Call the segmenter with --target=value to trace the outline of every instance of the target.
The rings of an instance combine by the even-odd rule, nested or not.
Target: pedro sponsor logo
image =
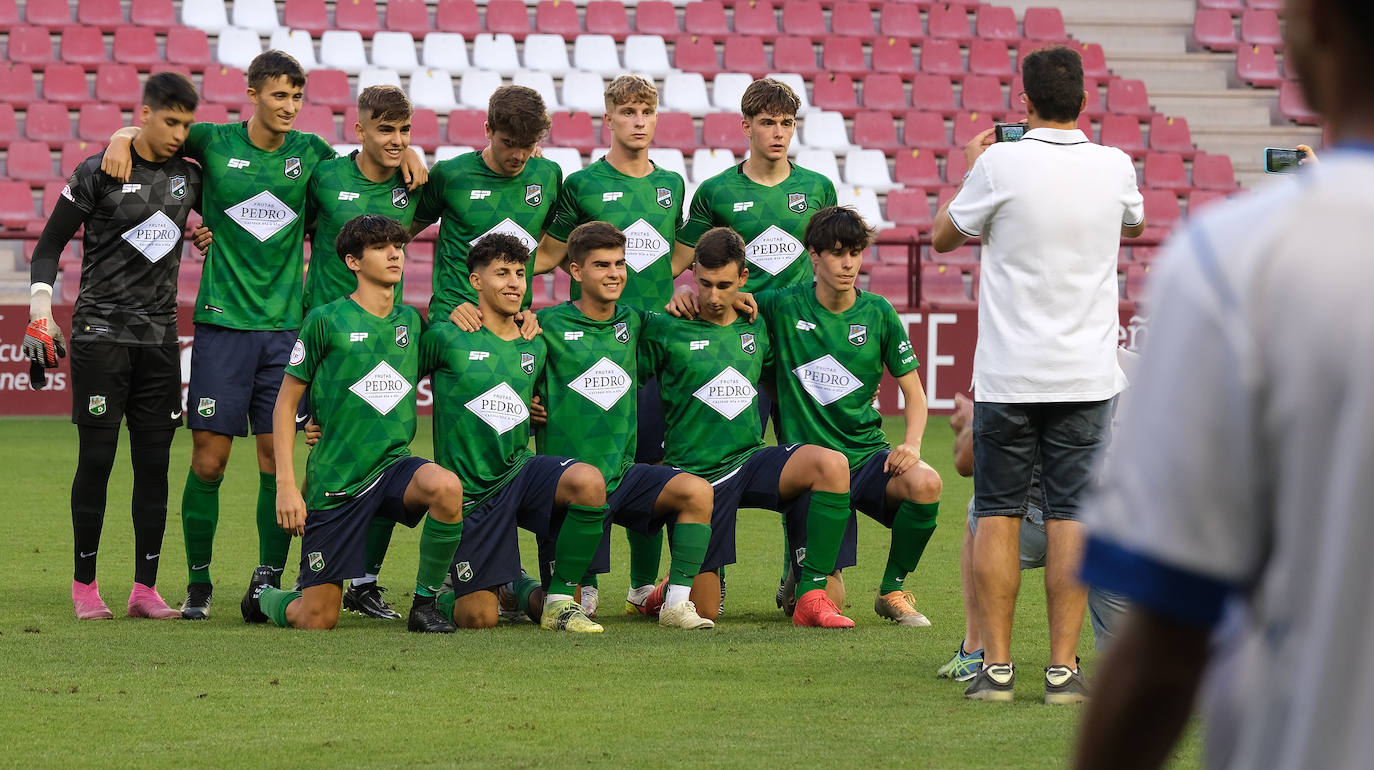
[[[350,391],[369,404],[381,414],[386,415],[413,390],[411,383],[386,362],[382,360],[369,373],[349,387]]]
[[[863,386],[862,380],[849,371],[832,356],[828,354],[822,357],[794,368],[792,372],[804,390],[823,406],[833,403],[854,392]]]
[[[467,409],[499,434],[505,434],[528,419],[528,409],[523,401],[513,388],[503,382],[474,398],[464,405]]]
[[[208,418],[214,416],[216,412],[216,399],[208,397],[201,397],[196,410],[200,416]]]
[[[602,357],[588,369],[576,377],[569,383],[569,387],[589,400],[605,411],[609,411],[633,386],[632,378],[619,366],[608,358]]]
[[[88,410],[90,414],[97,416],[105,414],[107,410],[107,401],[105,395],[90,395],[88,403]]]
[[[751,382],[733,367],[727,366],[722,372],[694,392],[693,396],[729,420],[733,419],[753,405],[757,393]]]
[[[626,239],[625,254],[627,264],[636,272],[642,272],[671,251],[671,243],[641,217],[623,231]]]
[[[771,225],[746,245],[746,257],[750,265],[757,266],[770,275],[778,275],[800,257],[804,250],[799,240],[791,234],[776,225]]]

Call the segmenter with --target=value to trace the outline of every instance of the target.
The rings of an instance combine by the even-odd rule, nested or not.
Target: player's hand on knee
[[[213,239],[213,233],[208,227],[202,225],[192,232],[192,241],[197,250],[203,255],[207,254]]]
[[[904,443],[894,448],[889,454],[885,463],[884,471],[892,476],[899,476],[917,465],[920,460],[920,447]]]
[[[452,310],[449,320],[465,332],[477,332],[481,327],[481,311],[470,302],[464,302]]]
[[[47,369],[58,366],[58,358],[66,356],[66,341],[51,312],[51,295],[47,291],[39,290],[31,296],[30,321],[26,328],[22,346],[23,353],[29,360],[40,364]]]
[[[671,315],[682,318],[693,319],[698,315],[699,307],[697,295],[690,288],[684,288],[675,293],[665,306],[665,310]]]
[[[276,498],[276,509],[278,526],[294,536],[303,535],[307,509],[299,489],[293,484],[278,486]]]
[[[744,315],[752,323],[758,316],[758,307],[752,293],[746,292],[738,292],[733,306],[737,313]]]
[[[534,396],[529,406],[530,418],[531,425],[543,425],[547,423],[547,412],[546,408],[538,396]]]
[[[304,431],[307,447],[313,447],[318,443],[322,436],[322,430],[320,425],[311,416],[306,423]]]
[[[514,316],[514,320],[520,328],[522,338],[526,340],[531,340],[536,336],[541,333],[542,329],[537,319],[537,314],[532,310],[522,310]]]

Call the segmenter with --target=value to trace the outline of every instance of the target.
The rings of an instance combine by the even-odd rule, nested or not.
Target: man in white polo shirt
[[[1374,514],[1374,311],[1368,296],[1374,277],[1369,245],[1374,242],[1374,92],[1367,83],[1374,60],[1374,10],[1366,0],[1288,0],[1285,16],[1286,65],[1296,67],[1309,105],[1325,117],[1334,150],[1323,151],[1321,166],[1302,170],[1293,184],[1276,185],[1208,211],[1175,235],[1153,275],[1149,298],[1152,326],[1130,402],[1125,407],[1102,497],[1091,508],[1083,577],[1091,583],[1121,591],[1136,603],[1100,670],[1098,697],[1085,717],[1078,755],[1079,768],[1159,767],[1170,756],[1205,673],[1206,766],[1217,768],[1368,768],[1374,756],[1374,680],[1365,668],[1374,648],[1374,592],[1370,591]]]
[[[974,516],[979,518],[973,549],[974,578],[985,645],[984,664],[964,694],[971,699],[1011,701],[1014,676],[1010,649],[1012,620],[1019,583],[1018,543],[1021,513],[1036,458],[1040,457],[1048,547],[1045,572],[1051,647],[1045,682],[1046,703],[1073,703],[1087,697],[1076,654],[1086,603],[1086,591],[1075,575],[1085,539],[1077,515],[1092,478],[1095,455],[1106,439],[1112,399],[1126,384],[1116,358],[1118,320],[1116,266],[1120,238],[1144,231],[1143,203],[1131,158],[1119,150],[1093,144],[1075,125],[1086,100],[1080,55],[1063,45],[1033,51],[1022,64],[1029,129],[1020,142],[994,144],[989,130],[964,148],[971,169],[958,193],[936,215],[933,239],[936,251],[950,251],[974,236],[983,239],[978,341],[974,362]]]

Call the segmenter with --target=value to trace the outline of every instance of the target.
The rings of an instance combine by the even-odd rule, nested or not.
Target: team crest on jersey
[[[788,208],[796,212],[804,212],[808,207],[805,193],[788,193]]]
[[[656,190],[656,201],[663,209],[669,209],[672,205],[672,193],[670,189],[665,187],[658,187]]]
[[[88,410],[90,414],[98,416],[104,414],[107,409],[107,403],[105,395],[93,395],[89,397]]]
[[[615,338],[622,343],[628,343],[629,339],[629,333],[627,323],[623,322],[616,322],[614,325]]]
[[[302,163],[300,157],[292,157],[285,160],[284,171],[285,176],[290,179],[296,179],[300,177],[302,172]]]
[[[392,190],[392,203],[395,208],[404,209],[409,205],[408,191],[403,187],[397,187]]]
[[[469,562],[466,561],[457,563],[454,567],[457,578],[460,582],[468,582],[472,580],[474,574]]]
[[[740,343],[743,350],[748,354],[753,355],[756,351],[756,344],[755,335],[752,333],[742,333],[740,336]]]
[[[308,554],[308,565],[312,571],[317,572],[317,573],[323,570],[325,566],[325,560],[321,552],[316,551]]]
[[[197,413],[203,417],[209,418],[214,416],[216,409],[216,399],[208,397],[201,397],[197,409]]]
[[[174,176],[169,178],[169,192],[173,198],[182,199],[186,196],[187,181],[184,176]]]
[[[521,353],[520,365],[522,370],[526,373],[532,375],[534,372],[535,356],[530,353]]]
[[[395,342],[396,346],[404,348],[409,344],[408,325],[400,325],[395,328]]]
[[[526,186],[525,200],[528,205],[537,207],[542,203],[542,185],[536,184],[531,184]]]
[[[867,326],[859,324],[850,324],[848,338],[850,343],[856,346],[861,346],[866,342],[867,336]]]

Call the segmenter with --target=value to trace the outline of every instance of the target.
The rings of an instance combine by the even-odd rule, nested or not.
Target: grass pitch
[[[238,441],[223,486],[214,567],[216,597],[209,622],[131,620],[122,616],[132,580],[133,538],[127,513],[131,479],[124,442],[111,482],[98,579],[116,620],[78,623],[71,614],[69,489],[76,456],[75,428],[62,418],[0,420],[0,465],[6,468],[0,523],[6,559],[0,560],[0,697],[6,705],[0,724],[0,766],[82,766],[553,766],[624,763],[634,766],[779,766],[788,765],[1051,768],[1067,765],[1080,708],[1042,706],[1042,676],[1048,652],[1041,573],[1026,574],[1016,621],[1017,702],[1010,705],[965,702],[961,685],[933,678],[963,636],[957,553],[971,482],[952,472],[948,421],[932,417],[922,453],[946,480],[939,528],[909,585],[934,627],[902,630],[875,616],[870,607],[887,553],[888,532],[861,516],[859,566],[846,572],[852,632],[797,629],[773,605],[783,550],[777,514],[754,510],[739,517],[739,564],[728,567],[726,612],[714,632],[671,632],[621,612],[628,577],[623,534],[613,533],[613,572],[601,580],[601,637],[587,638],[545,632],[528,623],[434,638],[407,634],[402,621],[384,623],[345,614],[335,632],[309,633],[243,624],[237,606],[257,557],[253,514],[257,478],[251,442]],[[179,507],[190,450],[190,433],[181,431],[172,450],[170,502],[159,589],[171,605],[181,602],[185,575]],[[404,615],[415,568],[418,533],[398,527],[381,579]],[[1193,731],[1174,758],[1177,766],[1196,766],[1200,743]],[[1082,661],[1091,680],[1097,658],[1086,621]],[[415,453],[432,457],[428,421],[422,421]],[[901,420],[888,420],[889,436],[899,435]],[[533,554],[532,540],[522,532],[523,552]]]

